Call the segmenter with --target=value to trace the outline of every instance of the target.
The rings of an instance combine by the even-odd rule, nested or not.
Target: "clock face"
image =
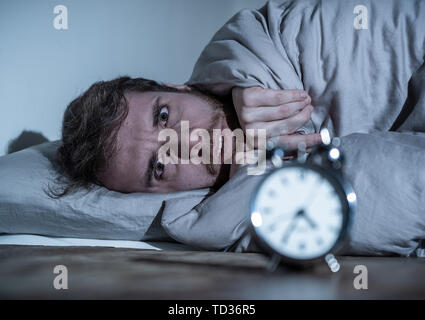
[[[273,172],[261,183],[253,202],[251,216],[251,221],[257,234],[267,245],[280,254],[291,259],[304,260],[315,259],[329,252],[337,242],[344,227],[344,210],[341,198],[336,188],[326,176],[318,170],[306,166],[296,165],[281,168]]]

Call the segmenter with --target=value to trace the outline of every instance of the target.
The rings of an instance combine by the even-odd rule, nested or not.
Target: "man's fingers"
[[[277,90],[265,88],[257,87],[251,87],[253,88],[241,89],[235,89],[233,92],[233,96],[234,100],[242,101],[242,105],[247,107],[270,106],[276,106],[292,102],[301,101],[308,97],[308,94],[303,90]]]
[[[303,109],[299,112],[293,116],[289,118],[277,121],[263,122],[257,122],[251,125],[247,124],[246,128],[252,128],[257,129],[261,128],[266,129],[267,137],[273,137],[282,135],[295,133],[297,129],[301,128],[306,123],[310,120],[313,108],[310,104]]]
[[[320,133],[315,133],[313,134],[298,134],[282,135],[278,137],[274,137],[272,138],[277,144],[285,146],[285,150],[288,156],[292,156],[293,152],[297,150],[300,143],[305,143],[307,152],[310,152],[314,146],[322,144],[322,139]],[[263,148],[263,145],[259,146],[258,141],[258,136],[253,139],[247,140],[247,145],[248,143],[250,149],[254,149]],[[253,146],[250,142],[254,142]]]
[[[293,151],[297,150],[299,143],[305,142],[307,149],[309,149],[317,145],[322,143],[322,139],[321,138],[320,133],[315,133],[313,134],[300,134],[284,135],[274,138],[276,139],[278,144],[283,144],[289,151]]]
[[[302,101],[308,97],[308,95],[305,91],[301,90],[278,90],[268,89],[263,93],[252,96],[255,102],[254,104],[258,106],[277,106],[283,104],[299,101]],[[262,96],[264,93],[264,97]]]
[[[279,132],[282,134],[289,134],[294,133],[298,129],[304,125],[311,119],[311,115],[313,111],[313,107],[312,105],[308,105],[303,109],[299,112],[293,116],[287,119],[286,124],[286,129],[284,128]]]
[[[276,106],[262,106],[255,108],[245,108],[243,111],[243,117],[246,123],[276,121],[285,119],[290,117],[294,115],[310,104],[311,100],[310,97],[308,97],[302,101],[292,102]]]

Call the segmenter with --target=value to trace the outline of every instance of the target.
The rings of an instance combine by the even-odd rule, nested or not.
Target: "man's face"
[[[147,192],[162,193],[196,189],[210,187],[221,184],[228,178],[228,165],[218,164],[182,164],[180,160],[175,164],[164,164],[157,150],[167,141],[158,141],[159,132],[163,129],[168,128],[173,129],[178,134],[179,153],[182,149],[181,128],[182,121],[188,121],[190,133],[195,129],[207,129],[210,133],[214,129],[230,129],[223,110],[222,106],[201,96],[185,92],[130,92],[125,94],[129,109],[128,115],[119,129],[117,139],[118,152],[111,161],[107,170],[101,175],[100,180],[109,189],[127,193],[132,192]],[[218,150],[218,146],[211,143],[211,153],[223,152]],[[190,141],[189,149],[201,141],[200,137],[198,141]],[[226,151],[231,153],[223,157],[231,157],[232,151]]]

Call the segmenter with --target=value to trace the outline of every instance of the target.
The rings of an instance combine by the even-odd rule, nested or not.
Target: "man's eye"
[[[161,124],[165,126],[167,124],[169,116],[168,107],[165,107],[165,106],[161,108],[159,115],[159,120],[161,123]]]
[[[157,161],[155,165],[154,172],[155,176],[157,179],[161,179],[162,176],[164,172],[164,164],[159,161]]]

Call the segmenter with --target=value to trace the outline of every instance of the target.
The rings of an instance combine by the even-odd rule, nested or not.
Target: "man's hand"
[[[300,142],[305,142],[307,149],[322,142],[319,133],[309,134],[298,134],[295,132],[309,121],[313,110],[311,103],[311,99],[305,91],[301,90],[280,90],[266,89],[259,87],[244,88],[236,87],[232,90],[233,101],[241,127],[246,133],[246,129],[266,129],[267,134],[267,138],[276,138],[279,144],[283,144],[290,150],[296,150]]]

